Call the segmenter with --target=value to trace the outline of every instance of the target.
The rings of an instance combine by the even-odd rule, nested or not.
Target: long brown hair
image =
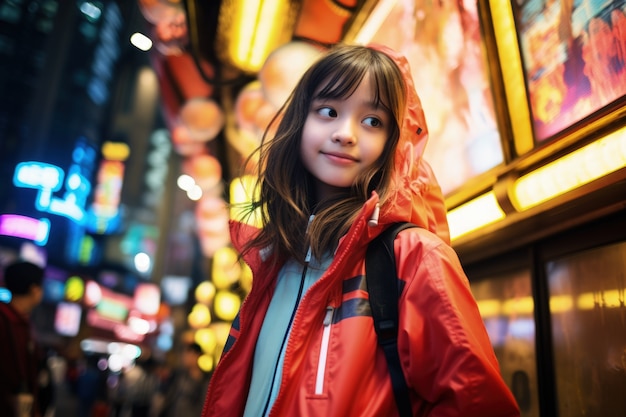
[[[263,228],[258,235],[244,246],[243,254],[255,247],[262,248],[272,246],[273,261],[290,256],[303,264],[309,244],[313,255],[319,258],[327,251],[334,251],[340,238],[346,233],[374,189],[384,201],[390,182],[394,151],[399,138],[406,101],[405,83],[401,72],[392,59],[383,53],[364,46],[339,45],[334,47],[308,69],[275,119],[280,120],[274,137],[269,139],[267,131],[258,150],[258,183],[259,197],[249,208],[249,213],[260,207]],[[353,94],[368,73],[375,86],[374,102],[389,111],[393,122],[382,154],[374,165],[360,175],[352,186],[343,194],[324,201],[318,201],[315,196],[314,179],[304,167],[300,154],[302,132],[312,101],[317,98],[346,98]],[[309,217],[315,213],[313,221],[309,224]]]

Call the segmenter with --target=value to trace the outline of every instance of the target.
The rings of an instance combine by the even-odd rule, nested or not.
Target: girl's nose
[[[355,130],[353,126],[351,121],[346,121],[340,125],[336,131],[332,134],[331,139],[335,142],[340,143],[344,145],[348,145],[355,144],[356,140]]]

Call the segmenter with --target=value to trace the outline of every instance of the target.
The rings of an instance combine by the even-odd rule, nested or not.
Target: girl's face
[[[306,169],[311,173],[316,180],[317,199],[320,200],[342,191],[352,185],[359,174],[375,163],[382,153],[394,120],[385,108],[376,106],[374,100],[374,85],[371,81],[370,76],[366,75],[354,93],[347,98],[327,99],[319,98],[312,101],[303,130],[300,154]]]

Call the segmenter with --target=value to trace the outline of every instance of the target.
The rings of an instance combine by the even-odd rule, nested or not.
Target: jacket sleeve
[[[475,417],[507,417],[520,415],[515,399],[501,377],[498,363],[467,279],[456,254],[452,248],[426,230],[417,229],[401,233],[395,243],[399,277],[407,282],[400,298],[400,327],[398,339],[398,347],[409,387],[416,395],[414,408],[419,414],[434,417],[454,416]]]

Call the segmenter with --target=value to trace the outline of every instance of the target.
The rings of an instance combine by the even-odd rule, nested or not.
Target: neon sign
[[[95,187],[93,202],[87,214],[89,219],[86,224],[87,228],[92,232],[103,233],[111,232],[117,230],[121,224],[121,214],[120,210],[121,194],[125,166],[123,162],[110,160],[103,160],[100,165],[97,178],[97,183]]]
[[[50,191],[51,192],[58,191],[61,187],[64,174],[63,170],[56,166],[50,164],[39,162],[22,162],[16,166],[13,182],[16,186],[26,188],[31,188]]]
[[[0,235],[12,236],[31,240],[38,245],[42,246],[46,244],[48,240],[50,229],[50,222],[47,218],[37,219],[15,214],[4,214],[0,216]]]
[[[19,163],[16,167],[14,174],[13,182],[16,187],[39,189],[35,202],[35,206],[38,210],[67,217],[81,224],[85,216],[85,203],[91,189],[91,184],[80,172],[80,167],[76,165],[71,165],[64,183],[65,172],[60,168],[46,163],[31,161]],[[64,184],[66,191],[62,198],[54,197],[53,192],[60,190]]]

